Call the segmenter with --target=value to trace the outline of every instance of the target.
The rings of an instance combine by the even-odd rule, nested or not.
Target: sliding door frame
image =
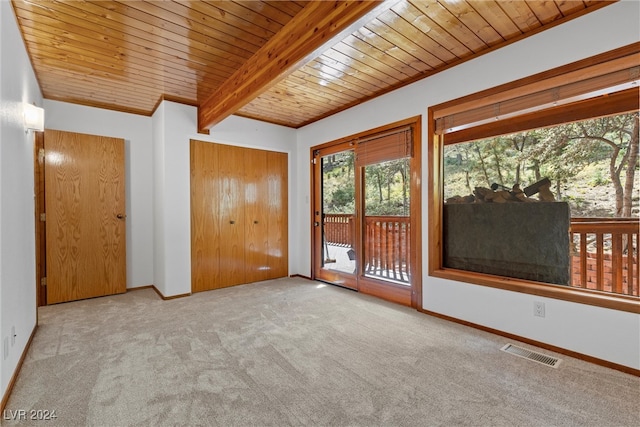
[[[320,191],[316,191],[322,180],[320,164],[314,164],[320,160],[320,154],[325,155],[356,149],[354,141],[367,138],[399,128],[410,126],[412,130],[413,154],[410,158],[410,219],[411,223],[410,232],[411,261],[412,269],[410,288],[382,280],[363,276],[362,272],[361,257],[358,258],[357,274],[353,275],[353,283],[346,275],[339,277],[346,280],[343,286],[365,293],[415,308],[420,308],[422,304],[422,254],[421,247],[422,217],[421,184],[422,180],[421,163],[421,139],[422,135],[421,126],[422,116],[416,116],[316,146],[310,148],[311,176],[311,193],[312,197],[311,210],[311,271],[313,279],[332,281],[322,277],[320,258],[322,254],[322,203]],[[356,200],[356,215],[357,219],[355,237],[356,253],[362,254],[362,225],[364,221],[362,201]],[[361,194],[362,172],[356,167],[355,172],[356,179],[355,186],[357,196]]]
[[[324,144],[321,146],[312,148],[310,153],[312,166],[311,175],[312,210],[311,215],[312,239],[312,278],[322,280],[354,290],[358,290],[357,281],[357,274],[354,275],[339,271],[330,271],[322,269],[322,265],[323,249],[322,251],[324,214],[322,211],[322,193],[315,190],[322,182],[322,164],[315,164],[321,162],[322,157],[330,155],[354,150],[354,146],[346,141],[336,144]],[[358,184],[356,179],[355,185],[356,193],[358,192]],[[356,234],[354,243],[357,244],[357,236],[358,232],[356,228]]]

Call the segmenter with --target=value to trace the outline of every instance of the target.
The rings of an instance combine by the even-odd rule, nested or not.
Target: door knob
[[[236,221],[232,220],[231,219],[230,224],[235,224],[235,222]]]
[[[126,215],[122,214],[117,214],[117,218],[120,219],[125,219],[126,217]]]

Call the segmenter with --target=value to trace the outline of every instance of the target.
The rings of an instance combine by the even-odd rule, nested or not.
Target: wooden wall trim
[[[558,123],[575,121],[615,114],[622,114],[633,111],[638,110],[640,101],[640,88],[635,87],[601,97],[593,98],[572,103],[568,106],[560,106],[546,109],[531,113],[520,115],[508,120],[504,120],[468,128],[446,134],[444,138],[447,145],[493,137],[499,135],[505,135],[554,125]]]
[[[299,274],[293,274],[288,277],[293,278],[302,278],[310,281],[314,281],[313,280],[311,277]]]
[[[524,343],[551,351],[601,366],[609,368],[640,377],[640,370],[587,355],[577,352],[552,345],[542,342],[481,325],[420,308],[418,309],[421,313],[470,327]]]
[[[142,286],[133,288],[127,288],[126,292],[140,291],[141,290],[152,289],[161,299],[166,301],[169,300],[186,297],[193,295],[190,293],[181,294],[167,297],[162,294],[155,286],[156,285],[144,285],[146,286]]]
[[[382,133],[405,126],[415,125],[416,133],[418,132],[422,117],[420,114],[403,120],[384,125],[371,129],[363,131],[314,146],[310,150],[312,160],[314,150],[320,150],[324,149],[358,139],[370,137],[376,134]],[[343,151],[339,147],[336,152]]]
[[[10,380],[8,384],[7,389],[2,398],[0,405],[0,413],[4,413],[5,408],[8,401],[15,385],[15,383],[21,370],[24,361],[29,350],[35,335],[38,328],[37,322],[32,331],[18,363]]]
[[[169,300],[186,297],[193,295],[190,293],[188,293],[170,296],[165,296],[154,286],[156,285],[151,285],[151,286],[161,299],[166,301]]]
[[[577,78],[584,78],[585,70],[592,69],[596,66],[608,71],[607,64],[612,61],[624,61],[623,66],[636,63],[640,50],[640,41],[623,47],[542,72],[468,95],[438,104],[433,106],[435,119],[458,112],[475,108],[529,94],[536,91],[548,89],[551,85],[558,85],[573,81]]]

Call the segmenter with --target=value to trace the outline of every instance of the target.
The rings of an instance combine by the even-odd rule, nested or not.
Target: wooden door
[[[262,194],[267,194],[263,201],[264,211],[267,212],[268,230],[267,240],[269,244],[267,250],[267,279],[283,277],[288,276],[288,158],[286,153],[272,152],[266,152],[266,176],[267,190]]]
[[[245,161],[250,150],[226,145],[218,145],[219,157],[219,172],[220,192],[218,197],[220,225],[220,288],[245,283],[245,261],[244,257],[245,251],[245,190],[246,168]]]
[[[45,130],[45,187],[46,233],[47,303],[51,304],[126,292],[125,187],[124,139],[113,138],[49,130]]]
[[[192,140],[190,153],[191,159],[191,223],[192,291],[197,292],[214,289],[221,287],[220,276],[220,247],[221,243],[220,232],[220,204],[218,200],[220,192],[219,165],[219,145]]]
[[[45,238],[46,229],[44,220],[45,210],[45,195],[44,191],[45,187],[44,164],[44,132],[35,132],[34,151],[34,162],[35,218],[36,275],[37,281],[37,305],[38,307],[47,305],[47,295],[46,282],[42,282],[46,277],[46,236]]]
[[[357,270],[360,261],[354,256],[349,256],[349,253],[357,254],[359,250],[355,224],[357,219],[356,214],[356,198],[358,182],[354,173],[355,153],[353,146],[348,141],[337,145],[333,145],[312,150],[313,162],[313,210],[312,214],[313,222],[313,244],[312,248],[313,278],[356,290],[358,289]],[[340,209],[335,209],[325,198],[338,190],[342,191]],[[340,222],[333,219],[340,215]]]
[[[268,218],[268,178],[265,174],[267,167],[267,152],[262,150],[245,150],[246,154],[244,168],[246,169],[244,203],[245,207],[245,262],[246,282],[250,283],[265,280],[268,276],[268,253],[269,249]]]

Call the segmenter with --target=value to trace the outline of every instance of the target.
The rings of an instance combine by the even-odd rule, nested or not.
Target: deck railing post
[[[639,296],[639,285],[638,268],[640,260],[638,254],[639,224],[638,219],[628,218],[573,218],[571,222],[572,241],[579,240],[577,244],[579,250],[571,254],[574,258],[570,286],[581,288],[634,296]]]

